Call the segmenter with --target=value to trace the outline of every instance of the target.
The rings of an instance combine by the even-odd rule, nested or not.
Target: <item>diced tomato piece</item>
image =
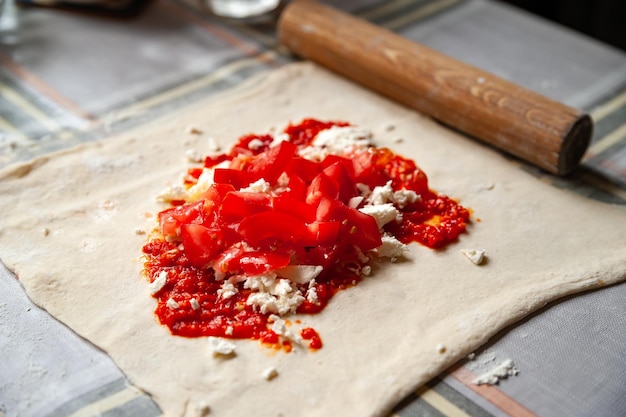
[[[191,265],[199,268],[203,268],[210,264],[216,254],[220,251],[222,244],[220,229],[206,227],[200,224],[185,224],[181,226],[181,237],[185,255],[186,255]]]
[[[239,259],[239,266],[244,273],[251,275],[256,275],[285,267],[290,264],[290,255],[286,253],[258,251],[252,251],[248,252],[244,252]]]
[[[281,194],[273,198],[273,208],[279,212],[291,214],[300,219],[306,223],[310,223],[316,220],[316,207],[308,204],[304,201],[293,198],[288,194]]]
[[[306,200],[307,204],[317,205],[321,198],[338,199],[339,193],[338,184],[327,176],[324,172],[320,172],[313,180],[308,187]]]
[[[225,184],[213,183],[209,187],[201,197],[203,199],[213,202],[215,207],[219,207],[222,201],[227,194],[236,190],[231,184]]]
[[[346,219],[348,207],[338,201],[338,200],[326,197],[320,197],[317,208],[316,213],[316,220],[320,222],[329,221],[333,221],[340,222]]]
[[[346,172],[353,181],[354,177],[355,179],[354,164],[352,160],[342,156],[331,154],[325,157],[321,164],[324,169],[336,163],[340,163]]]
[[[360,152],[354,156],[352,160],[353,162],[355,177],[355,182],[365,184],[372,188],[379,185],[384,185],[389,179],[385,172],[376,165],[378,155],[374,149],[371,148],[365,151]]]
[[[336,222],[317,222],[317,221],[307,225],[307,226],[312,236],[315,236],[315,245],[333,245],[337,240],[339,236],[340,228],[340,223]]]
[[[416,170],[410,173],[405,175],[401,183],[397,188],[402,188],[415,191],[417,194],[421,195],[425,194],[429,192],[428,185],[428,179],[425,173],[418,168]]]
[[[235,244],[222,251],[214,260],[212,266],[215,271],[223,273],[230,272],[238,272],[239,268],[239,259],[244,254],[244,250],[240,244]]]
[[[349,240],[351,243],[358,247],[364,252],[379,247],[382,243],[381,235],[378,226],[374,217],[354,209],[348,208],[347,215],[348,213]]]
[[[227,194],[223,200],[220,207],[220,213],[224,220],[228,222],[237,222],[250,215],[271,209],[271,201],[268,195],[260,193],[255,193],[232,191]]]
[[[285,170],[286,173],[291,176],[296,175],[301,178],[306,182],[309,183],[322,171],[323,167],[321,163],[312,161],[301,157],[295,156],[291,160]]]
[[[358,193],[354,182],[341,161],[338,161],[324,168],[323,173],[328,176],[328,178],[334,182],[338,190],[338,197],[342,202],[347,203],[349,199],[359,194]]]
[[[303,179],[297,175],[293,174],[289,174],[289,179],[288,186],[289,190],[283,193],[287,194],[293,198],[304,201],[306,196],[307,185]]]
[[[303,221],[297,217],[290,214],[274,211],[266,211],[249,216],[242,221],[239,226],[239,232],[252,246],[258,246],[264,243],[271,245],[278,243],[289,242],[297,242],[306,239],[310,239],[308,229]]]
[[[159,213],[158,218],[161,229],[161,233],[165,236],[179,236],[181,225],[191,223],[208,223],[210,218],[210,213],[206,212],[208,207],[209,211],[213,206],[209,203],[205,209],[205,200],[200,200],[196,202],[173,207],[165,210]]]
[[[216,168],[214,171],[214,182],[221,184],[228,184],[232,186],[236,189],[239,189],[248,186],[252,182],[253,182],[252,178],[248,172],[242,171],[237,169],[223,168]]]
[[[225,154],[220,154],[218,155],[205,157],[204,166],[204,167],[209,168],[210,168],[224,161],[229,159],[229,156]]]
[[[294,155],[297,149],[296,145],[289,142],[283,141],[278,145],[270,149],[255,156],[245,168],[250,176],[252,182],[262,178],[266,180],[270,184],[274,185]]]

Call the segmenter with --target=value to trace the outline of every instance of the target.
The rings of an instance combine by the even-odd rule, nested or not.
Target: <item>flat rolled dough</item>
[[[551,187],[523,172],[495,152],[451,132],[429,120],[308,63],[285,66],[231,92],[137,131],[6,169],[0,173],[0,258],[17,276],[32,299],[78,333],[106,351],[136,386],[151,394],[167,416],[194,416],[200,404],[209,404],[211,416],[381,416],[412,391],[488,340],[496,332],[560,296],[619,282],[626,277],[626,209],[599,203]],[[149,229],[153,220],[146,215],[162,209],[154,197],[169,183],[177,183],[188,165],[184,157],[187,149],[208,153],[211,136],[225,149],[243,133],[260,133],[306,117],[349,121],[374,131],[377,146],[385,146],[413,159],[428,173],[432,188],[458,199],[475,213],[468,233],[444,250],[434,251],[413,243],[404,262],[379,265],[372,276],[354,288],[339,293],[320,315],[296,317],[319,331],[325,345],[318,353],[299,348],[289,354],[271,351],[252,341],[238,340],[235,358],[213,357],[205,338],[188,339],[172,336],[156,322],[147,283],[140,278],[140,253],[147,236],[135,233],[137,228]],[[486,259],[477,267],[459,252],[463,249],[486,249]],[[204,133],[191,135],[184,128],[195,125]],[[268,381],[263,373],[273,367],[278,375]]]

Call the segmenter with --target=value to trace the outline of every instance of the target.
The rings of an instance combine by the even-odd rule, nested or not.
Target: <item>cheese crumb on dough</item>
[[[408,246],[404,244],[398,240],[394,237],[389,235],[384,235],[381,239],[383,244],[374,250],[378,255],[380,257],[388,257],[393,263],[400,257],[408,250]]]
[[[201,153],[194,149],[189,149],[185,151],[185,155],[188,161],[191,162],[196,163],[200,163],[204,161],[204,159]]]
[[[467,257],[470,261],[476,265],[479,265],[483,263],[485,257],[486,251],[483,249],[479,250],[471,249],[467,249],[465,250],[461,250],[460,252]]]
[[[274,367],[270,367],[263,371],[263,377],[268,381],[273,379],[278,376],[278,372],[277,371]]]
[[[472,381],[474,384],[479,385],[487,384],[490,385],[495,385],[499,383],[500,379],[504,379],[510,376],[515,376],[519,374],[519,370],[515,366],[511,359],[506,359],[499,365],[491,370],[484,373],[479,376]]]
[[[169,203],[173,201],[180,200],[185,200],[187,197],[187,192],[186,188],[182,185],[169,185],[162,191],[156,196],[156,200],[159,202]]]
[[[208,339],[209,350],[213,353],[214,356],[228,356],[234,354],[236,348],[235,344],[223,338],[211,336],[209,336]]]

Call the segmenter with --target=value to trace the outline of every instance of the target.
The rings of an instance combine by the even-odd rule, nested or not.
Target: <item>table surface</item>
[[[235,25],[200,12],[194,4],[176,0],[154,0],[134,19],[121,19],[48,8],[20,8],[15,16],[5,14],[0,20],[0,167],[56,150],[99,139],[150,122],[167,113],[234,86],[251,76],[296,60],[278,45],[271,24]],[[567,188],[591,198],[617,204],[626,204],[626,54],[509,6],[487,0],[354,0],[338,2],[334,5],[433,48],[590,113],[595,121],[594,138],[580,170],[566,179],[553,177],[518,161],[510,161],[558,188]],[[497,336],[472,359],[456,365],[398,405],[392,414],[399,416],[541,416],[545,417],[626,416],[626,342],[626,283],[555,302]],[[29,301],[14,276],[0,264],[0,416],[159,416],[160,410],[148,396],[133,387],[105,354],[83,340]],[[505,359],[512,359],[521,373],[494,386],[476,386],[471,381],[472,375],[492,368]]]

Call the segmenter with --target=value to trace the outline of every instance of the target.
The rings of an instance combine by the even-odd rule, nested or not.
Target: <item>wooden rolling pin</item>
[[[592,119],[582,112],[476,68],[456,60],[360,19],[312,1],[300,1],[296,0],[285,7],[278,21],[278,35],[280,42],[297,55],[314,61],[367,87],[421,112],[455,129],[482,140],[496,147],[557,175],[565,175],[575,169],[589,144],[592,132]]]

